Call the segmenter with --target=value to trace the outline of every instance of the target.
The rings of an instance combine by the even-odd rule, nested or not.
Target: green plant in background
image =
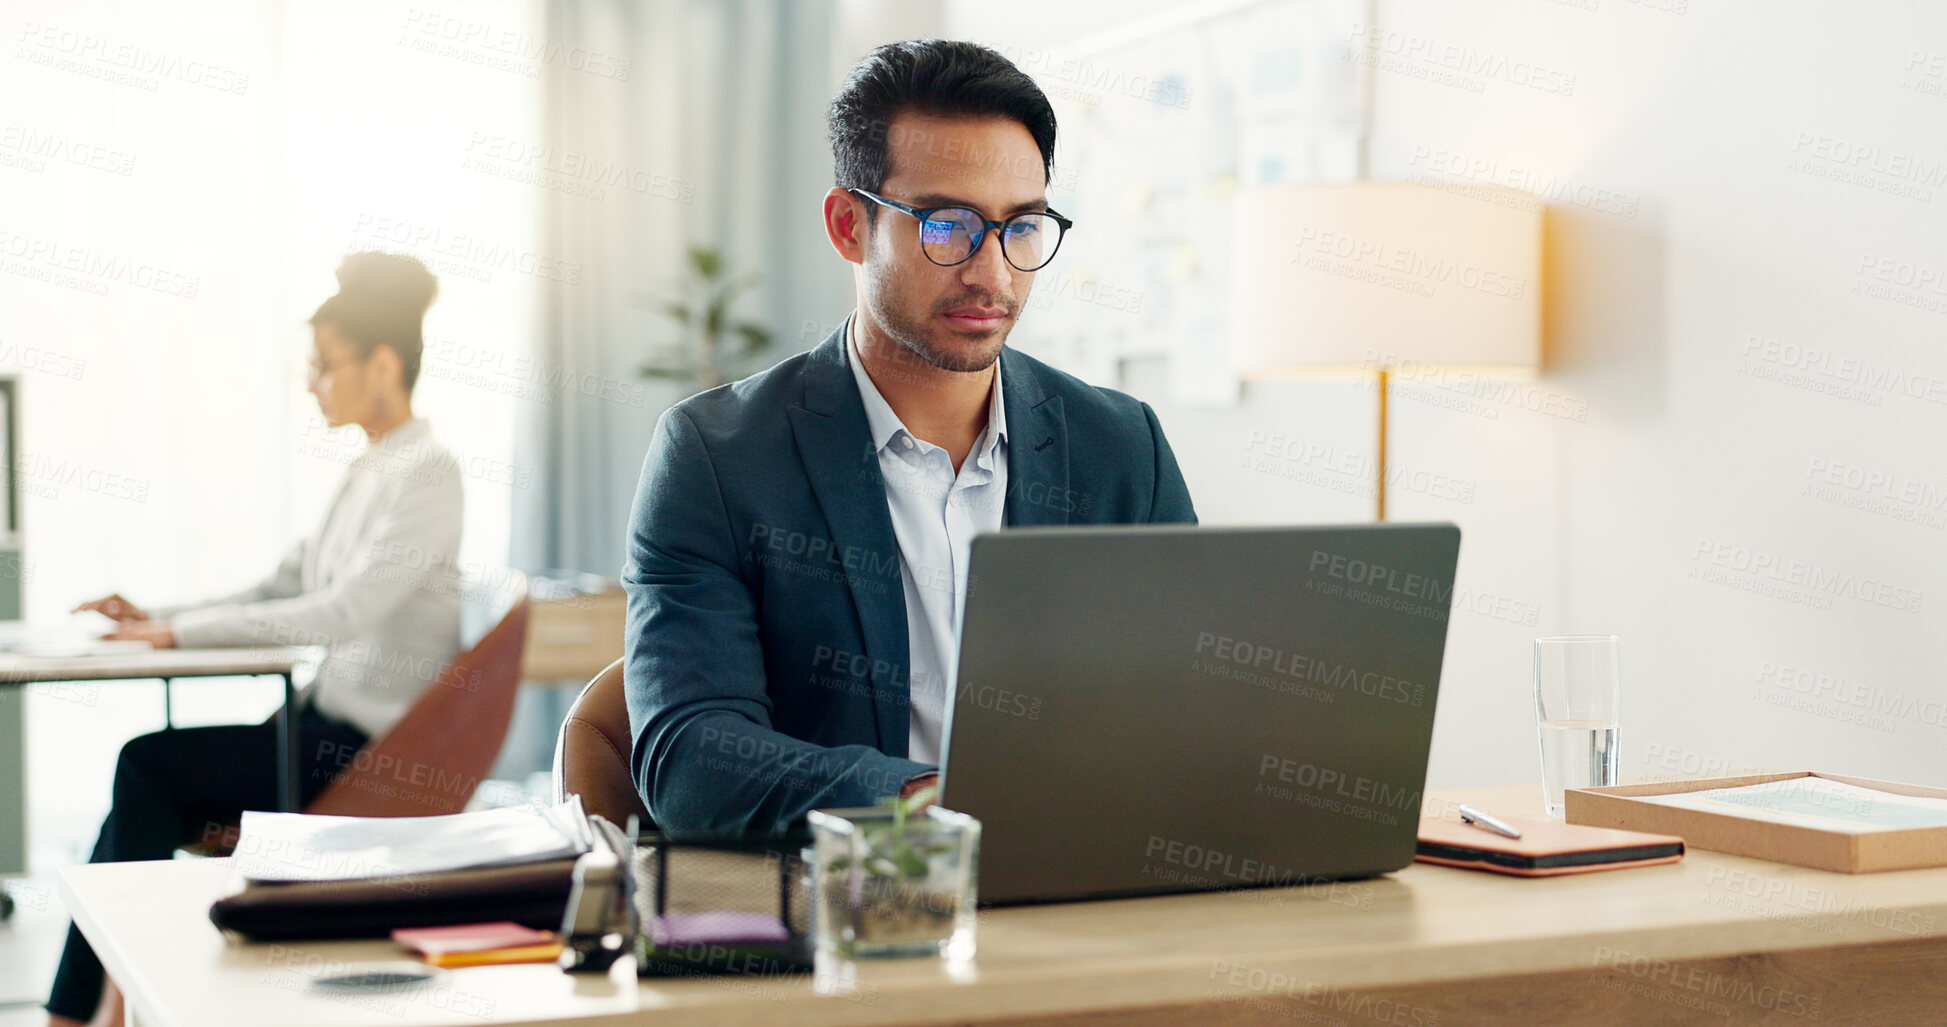
[[[771,329],[754,321],[731,321],[730,307],[738,297],[761,284],[762,276],[755,272],[732,276],[720,252],[707,246],[691,246],[687,252],[688,268],[681,297],[663,302],[659,311],[679,324],[682,333],[675,346],[639,368],[640,377],[672,380],[688,384],[692,391],[705,391],[733,379],[725,372],[740,369],[772,344]]]

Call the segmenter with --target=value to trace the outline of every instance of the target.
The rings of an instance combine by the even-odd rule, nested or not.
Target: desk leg
[[[284,705],[280,715],[277,745],[278,783],[278,805],[280,810],[288,812],[300,812],[300,790],[298,760],[300,746],[296,705],[296,694],[292,672],[287,671],[281,675],[284,689]]]
[[[173,718],[173,696],[172,691],[173,679],[165,676],[162,680],[164,691],[165,713],[165,729],[170,730],[174,729]]]

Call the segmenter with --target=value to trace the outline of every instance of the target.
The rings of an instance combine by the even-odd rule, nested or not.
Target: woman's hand
[[[147,621],[151,618],[148,612],[118,594],[112,594],[104,598],[80,604],[72,612],[92,611],[100,613],[124,625],[134,622]]]
[[[118,640],[145,641],[155,648],[174,648],[177,643],[170,623],[166,621],[145,621],[126,621],[115,631],[101,637],[106,640]]]

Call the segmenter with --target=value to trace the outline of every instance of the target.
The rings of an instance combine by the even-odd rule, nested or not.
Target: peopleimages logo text
[[[1694,564],[1705,572],[1735,572],[1756,579],[1764,579],[1804,589],[1811,593],[1847,597],[1870,604],[1908,612],[1918,612],[1922,607],[1924,592],[1919,589],[1896,585],[1827,568],[1818,564],[1719,540],[1699,539],[1692,556]],[[1700,576],[1713,582],[1719,578],[1708,573]]]
[[[1418,809],[1421,798],[1421,790],[1391,784],[1358,775],[1350,775],[1312,763],[1297,761],[1270,753],[1261,754],[1259,775],[1320,793],[1403,810]]]
[[[1405,572],[1377,563],[1316,549],[1310,559],[1308,570],[1354,584],[1397,594],[1413,599],[1444,603],[1450,600],[1452,585],[1412,572]]]
[[[1216,662],[1267,671],[1299,681],[1307,681],[1394,702],[1423,705],[1426,686],[1374,670],[1343,664],[1332,664],[1301,653],[1289,652],[1272,646],[1245,641],[1207,631],[1198,632],[1196,655]]]

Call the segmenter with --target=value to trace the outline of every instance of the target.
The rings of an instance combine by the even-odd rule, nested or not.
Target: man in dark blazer
[[[813,808],[867,805],[936,781],[941,712],[950,702],[969,535],[1013,525],[1195,522],[1192,500],[1153,411],[1127,395],[1092,386],[1004,346],[1038,268],[1052,258],[1069,223],[1046,205],[1055,116],[1035,83],[994,51],[969,43],[926,41],[883,46],[857,66],[830,113],[838,185],[825,198],[825,222],[835,250],[854,265],[858,310],[822,344],[751,378],[689,398],[662,416],[635,497],[623,580],[629,596],[625,678],[636,785],[659,828],[677,834],[761,834],[785,831]]]

